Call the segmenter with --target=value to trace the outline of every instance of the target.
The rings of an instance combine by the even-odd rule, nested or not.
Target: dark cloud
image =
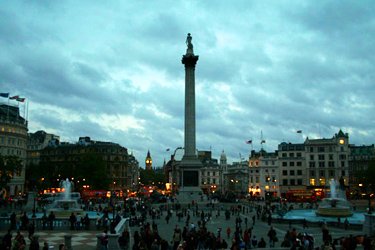
[[[224,150],[231,161],[238,161],[240,157],[246,157],[251,148],[243,142],[251,138],[254,142],[254,149],[260,149],[261,130],[266,143],[262,146],[267,150],[275,150],[281,141],[302,142],[306,136],[332,137],[340,128],[349,133],[351,143],[372,144],[375,133],[374,72],[374,5],[369,1],[320,1],[312,3],[303,3],[272,1],[271,3],[239,1],[234,4],[222,0],[212,4],[207,2],[155,3],[95,3],[83,1],[45,2],[13,2],[4,4],[0,11],[0,76],[1,92],[24,95],[30,101],[29,122],[31,132],[42,129],[60,135],[62,140],[75,141],[81,136],[89,136],[94,140],[113,141],[127,147],[143,165],[147,150],[151,151],[156,165],[161,165],[164,158],[170,158],[165,149],[183,146],[184,118],[184,66],[181,59],[186,50],[185,39],[188,32],[192,33],[195,53],[200,56],[196,68],[197,148],[207,150],[211,148],[216,158]],[[303,136],[295,134],[295,130],[304,130]]]

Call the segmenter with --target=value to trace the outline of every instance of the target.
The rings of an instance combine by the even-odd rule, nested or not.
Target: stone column
[[[183,157],[189,159],[192,158],[192,159],[196,158],[196,130],[195,107],[195,66],[197,62],[199,57],[191,53],[189,54],[183,55],[182,62],[185,66],[185,119],[184,148],[185,152]]]

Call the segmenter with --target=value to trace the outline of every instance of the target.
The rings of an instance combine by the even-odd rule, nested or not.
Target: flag
[[[18,99],[20,97],[17,95],[15,96],[9,97],[9,99],[14,100]]]
[[[297,130],[296,133],[302,133],[302,130]]]
[[[9,96],[9,93],[0,93],[0,96],[6,98],[10,97]]]
[[[261,140],[261,144],[266,143],[266,141],[265,140]]]
[[[25,98],[21,98],[19,96],[16,100],[19,102],[24,102],[25,100]]]
[[[249,140],[244,143],[248,144],[252,144],[252,140]]]
[[[170,148],[167,148],[166,150],[167,152],[170,151]]]

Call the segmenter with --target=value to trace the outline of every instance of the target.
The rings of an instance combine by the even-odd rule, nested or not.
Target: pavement
[[[298,233],[305,233],[313,235],[315,242],[314,247],[319,247],[323,245],[321,227],[312,225],[304,229],[302,223],[294,224],[290,227],[288,223],[271,223],[272,227],[276,230],[279,241],[275,243],[275,247],[280,247],[282,241],[287,231],[295,227]],[[235,230],[235,220],[236,216],[231,215],[230,220],[226,220],[223,210],[217,218],[216,215],[216,208],[212,212],[213,215],[211,220],[206,225],[207,229],[217,235],[218,228],[221,228],[221,235],[227,242],[230,248],[231,240],[232,238],[227,239],[226,232],[226,228],[230,226],[232,234]],[[173,230],[176,225],[182,230],[185,225],[186,217],[182,218],[180,223],[174,213],[168,224],[165,222],[166,211],[162,216],[154,221],[158,226],[158,232],[161,237],[169,242],[171,242],[173,234]],[[245,213],[241,213],[240,216],[243,219],[242,228],[244,228],[245,217],[248,217],[248,227],[253,226],[252,235],[256,235],[258,242],[263,237],[267,243],[268,248],[268,239],[267,234],[270,228],[267,222],[264,222],[260,220],[256,220],[255,225],[252,225],[252,216],[257,214],[254,209],[253,212]],[[328,227],[329,231],[332,236],[332,239],[348,236],[351,234],[354,236],[363,234],[361,230],[349,228],[345,230],[342,224],[342,228],[334,227]],[[196,225],[201,216],[195,217],[191,216],[191,221]],[[237,204],[227,204],[217,204],[216,207],[224,205],[224,209]],[[132,235],[137,229],[139,232],[139,227],[130,227],[129,229]],[[152,221],[148,218],[148,221],[151,225]],[[208,210],[204,209],[206,213]],[[359,246],[357,249],[361,249]]]
[[[39,241],[41,249],[45,241],[49,243],[51,249],[58,249],[58,245],[64,242],[64,235],[68,234],[72,236],[72,246],[74,250],[83,250],[96,249],[97,240],[96,235],[102,231],[47,231],[36,231],[35,234],[39,236]],[[215,209],[207,208],[205,204],[200,204],[199,211],[212,211],[212,218],[206,225],[207,229],[217,235],[218,228],[222,228],[222,236],[227,242],[230,247],[231,238],[227,239],[226,232],[227,227],[231,227],[231,232],[235,232],[235,220],[236,216],[231,215],[230,220],[226,220],[225,217],[224,211],[221,211],[220,216],[216,217],[216,209],[222,205],[224,210],[229,207],[235,204],[222,203],[224,204],[216,204]],[[315,242],[314,247],[319,247],[323,244],[321,228],[317,226],[310,226],[304,229],[301,223],[289,225],[288,223],[272,223],[273,228],[276,230],[279,240],[276,244],[276,248],[279,248],[282,240],[286,232],[292,228],[295,228],[299,232],[313,235]],[[186,216],[179,222],[174,211],[172,217],[167,225],[165,218],[166,212],[164,211],[163,215],[158,219],[154,220],[158,227],[159,235],[164,239],[171,243],[174,228],[177,226],[182,229],[185,225]],[[348,230],[344,230],[344,228],[330,227],[328,228],[333,239],[351,235],[362,235],[362,230],[349,228]],[[267,234],[270,227],[267,223],[259,220],[256,220],[252,233],[257,236],[258,240],[262,237],[266,240],[268,247],[268,239]],[[256,214],[254,209],[253,212],[239,214],[243,222],[247,216],[248,219],[248,227],[252,226],[252,216]],[[138,226],[128,227],[131,234],[131,247],[132,245],[132,236],[135,231],[140,229]],[[27,237],[28,235],[27,231],[20,231],[24,235],[27,243],[27,250],[30,242]],[[191,221],[196,225],[200,217],[193,217],[191,212]],[[152,221],[149,216],[147,222],[152,223]],[[7,232],[1,231],[0,234],[2,236]],[[13,230],[13,238],[17,232]],[[242,222],[243,227],[246,226]],[[359,247],[356,249],[363,249]]]

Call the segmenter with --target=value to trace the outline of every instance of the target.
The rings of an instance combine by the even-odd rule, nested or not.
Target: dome
[[[227,158],[225,152],[224,154],[224,149],[221,154],[220,158],[221,162],[222,160],[226,160]]]

